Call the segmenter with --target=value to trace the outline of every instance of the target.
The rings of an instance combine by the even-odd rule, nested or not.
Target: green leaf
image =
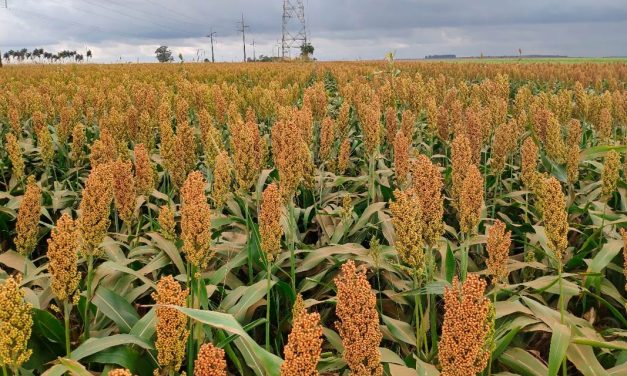
[[[145,341],[150,342],[151,339],[156,330],[156,309],[157,308],[153,307],[134,325],[130,332],[131,335],[134,335],[145,340]]]
[[[416,337],[413,328],[408,323],[398,320],[392,318],[382,314],[382,319],[388,329],[389,329],[391,334],[397,339],[405,343],[415,346],[416,344]]]
[[[144,376],[148,376],[152,375],[153,371],[157,366],[157,362],[152,361],[148,363],[143,355],[143,351],[137,351],[136,349],[126,346],[117,346],[99,352],[84,359],[84,363],[93,363],[117,365],[130,370],[135,375]]]
[[[156,244],[158,248],[164,251],[182,275],[186,275],[186,269],[185,264],[182,259],[179,251],[176,247],[173,242],[162,237],[159,233],[153,232],[147,234]]]
[[[446,280],[450,283],[452,283],[453,277],[455,276],[456,270],[456,260],[454,255],[450,246],[448,243],[447,247],[445,263],[445,274]]]
[[[70,358],[77,361],[94,354],[112,347],[123,345],[136,345],[147,350],[151,350],[154,348],[151,344],[136,336],[128,334],[116,334],[108,337],[94,338],[89,339],[73,351]]]
[[[78,362],[74,360],[66,358],[60,358],[59,360],[60,364],[55,365],[42,374],[42,376],[62,376],[68,373],[73,376],[93,376],[85,367]]]
[[[37,309],[32,309],[33,317],[33,321],[34,331],[38,333],[53,342],[65,345],[65,336],[64,325],[49,312]]]
[[[96,289],[92,302],[101,312],[116,324],[122,333],[129,333],[140,317],[130,303],[127,302],[124,298],[112,291],[101,286]]]
[[[548,372],[548,376],[553,376],[557,375],[567,350],[571,336],[571,332],[569,328],[561,324],[556,324],[552,329],[552,335],[550,345],[549,357]]]
[[[273,354],[268,352],[255,342],[235,319],[232,315],[219,312],[199,310],[176,306],[170,306],[184,313],[191,318],[197,321],[239,336],[235,343],[238,348],[247,359],[249,366],[259,375],[278,376],[282,359]]]
[[[522,376],[547,376],[548,370],[546,366],[536,358],[526,351],[520,348],[515,347],[509,349],[503,353],[499,359],[506,366],[517,372]]]

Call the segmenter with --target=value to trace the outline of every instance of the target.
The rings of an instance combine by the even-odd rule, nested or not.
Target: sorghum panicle
[[[229,193],[232,189],[232,170],[230,157],[226,151],[221,151],[216,158],[212,191],[212,196],[216,209],[220,210],[224,204]]]
[[[78,260],[78,241],[75,222],[69,214],[65,213],[57,220],[56,227],[51,231],[51,236],[48,240],[48,245],[47,256],[49,261],[48,270],[51,276],[51,287],[54,294],[60,301],[70,301],[75,293],[81,278],[77,268]]]
[[[341,175],[345,173],[347,169],[350,158],[351,146],[350,140],[347,136],[341,143],[338,157],[337,169],[337,173]]]
[[[20,254],[28,256],[36,247],[38,239],[39,225],[39,221],[41,210],[41,203],[42,195],[41,190],[37,184],[33,175],[28,178],[26,189],[18,210],[16,228],[16,236],[14,240],[17,250]]]
[[[282,364],[280,370],[280,376],[316,376],[319,374],[317,370],[317,364],[321,354],[322,338],[323,331],[320,322],[320,315],[317,313],[308,313],[305,308],[301,295],[299,294],[294,305],[292,329],[288,337],[288,342],[284,349],[285,360]]]
[[[620,167],[620,155],[616,151],[612,150],[605,155],[604,161],[604,165],[602,173],[602,197],[606,199],[609,198],[616,189],[617,183],[619,177]]]
[[[157,284],[157,288],[152,297],[158,305],[156,312],[157,319],[156,330],[156,338],[155,347],[158,353],[158,362],[164,368],[177,372],[180,367],[184,357],[188,334],[187,325],[187,316],[174,308],[163,306],[167,305],[185,306],[188,290],[183,290],[180,285],[172,276],[169,275],[161,278]]]
[[[108,372],[108,376],[133,376],[133,374],[127,369],[114,369]]]
[[[333,279],[337,287],[337,296],[336,315],[340,320],[335,323],[344,347],[343,358],[348,365],[353,375],[366,376],[380,376],[384,373],[378,348],[382,339],[382,334],[379,327],[379,318],[376,306],[376,298],[367,279],[364,270],[358,271],[353,261],[349,260],[341,267],[341,273]]]
[[[12,173],[11,178],[17,181],[21,181],[24,176],[24,166],[25,166],[21,148],[16,137],[13,133],[8,133],[6,136],[6,147],[9,158],[12,168]]]
[[[113,179],[113,190],[115,206],[119,216],[127,225],[132,220],[133,216],[136,193],[135,181],[132,170],[132,163],[129,161],[124,161],[119,159],[111,165],[111,172]]]
[[[111,173],[111,167],[108,163],[103,165],[99,165],[91,170],[82,193],[82,199],[79,206],[78,228],[81,253],[86,256],[98,256],[101,252],[99,246],[106,235],[110,224],[110,208],[113,197],[113,181]]]
[[[401,260],[410,267],[414,273],[421,274],[425,264],[423,245],[423,229],[421,203],[419,198],[412,189],[404,191],[396,190],[394,194],[396,200],[390,203],[390,208],[392,215],[392,221],[395,232],[395,247]]]
[[[148,152],[144,144],[140,143],[135,145],[134,150],[135,158],[134,163],[135,173],[135,177],[134,177],[137,194],[148,196],[155,190],[155,171],[149,157]]]
[[[160,207],[158,219],[159,226],[161,235],[165,238],[169,240],[174,240],[176,237],[174,212],[170,209],[169,205],[164,205]]]
[[[460,210],[460,197],[465,179],[472,160],[472,155],[470,143],[465,135],[462,134],[455,137],[452,143],[452,154],[451,158],[452,170],[452,184],[451,191],[452,189],[453,206],[458,210]]]
[[[444,184],[442,176],[437,165],[433,164],[427,156],[421,154],[416,159],[411,162],[411,166],[412,186],[415,193],[418,197],[422,206],[423,238],[426,244],[431,247],[435,246],[443,231],[444,227],[443,223],[444,207],[442,192]]]
[[[521,150],[521,179],[523,183],[528,190],[535,191],[540,183],[540,175],[537,170],[538,150],[537,146],[531,137],[527,137],[523,143]]]
[[[318,158],[321,162],[325,162],[331,157],[331,153],[335,139],[336,127],[335,121],[329,117],[325,117],[322,122],[320,130],[320,142],[318,154]]]
[[[283,234],[283,230],[280,223],[282,208],[282,200],[279,189],[274,182],[266,187],[262,194],[262,201],[259,216],[259,230],[261,238],[261,247],[268,260],[272,261],[276,255],[280,252],[281,242],[281,238]]]
[[[508,267],[509,251],[511,244],[511,231],[506,231],[506,226],[502,221],[496,220],[493,226],[488,229],[487,236],[487,248],[488,258],[486,261],[489,273],[492,276],[494,283],[503,283],[507,282],[508,272]]]
[[[72,133],[72,141],[70,155],[72,160],[76,166],[80,165],[85,155],[83,148],[86,142],[85,131],[84,127],[82,123],[77,123],[74,127]]]
[[[445,289],[444,298],[444,320],[442,328],[442,333],[438,346],[439,352],[438,356],[442,371],[441,376],[462,376],[475,375],[483,371],[486,366],[493,347],[494,325],[494,308],[490,301],[484,297],[486,282],[474,274],[469,274],[465,282],[461,285],[456,275],[453,280],[452,287]]]
[[[194,363],[194,376],[227,376],[227,364],[225,358],[225,351],[222,349],[215,346],[211,343],[205,343],[200,348],[197,358]]]
[[[200,171],[195,171],[190,173],[181,189],[182,206],[181,209],[181,238],[183,241],[183,251],[187,256],[188,260],[195,266],[202,270],[213,256],[211,249],[211,219],[210,208],[205,195],[205,188],[206,182]]]
[[[566,207],[566,203],[562,188],[558,180],[553,176],[543,181],[539,199],[541,202],[543,219],[549,247],[553,253],[557,262],[561,264],[564,253],[568,245],[568,241],[567,236],[569,228]]]
[[[473,164],[469,168],[463,183],[461,192],[460,193],[459,219],[461,231],[465,234],[471,234],[475,232],[481,217],[481,211],[484,203],[483,192],[483,178],[477,167]]]
[[[28,349],[28,342],[30,338],[33,324],[31,313],[32,306],[24,301],[24,293],[19,287],[21,280],[21,276],[15,277],[11,276],[0,283],[0,366],[9,368],[15,371],[31,357],[32,350]]]

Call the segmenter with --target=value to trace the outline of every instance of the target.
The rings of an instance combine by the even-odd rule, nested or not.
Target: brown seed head
[[[396,110],[395,108],[390,106],[391,107],[387,107],[385,114],[385,118],[386,136],[388,145],[392,145],[394,141],[396,135],[398,131],[398,120]]]
[[[216,209],[220,210],[224,204],[228,196],[232,189],[232,170],[230,157],[226,151],[221,151],[216,158],[212,191],[212,196]]]
[[[496,220],[493,226],[488,229],[487,238],[487,248],[488,258],[486,262],[487,264],[488,270],[493,279],[494,283],[506,283],[508,275],[508,264],[509,251],[511,244],[511,231],[506,231],[506,226],[502,221]]]
[[[340,320],[335,323],[342,341],[344,348],[343,358],[354,375],[361,375],[380,376],[384,373],[378,348],[382,339],[382,334],[379,327],[379,319],[376,307],[376,298],[363,270],[358,271],[353,261],[349,259],[342,267],[342,271],[334,280],[337,287],[337,296],[336,315]]]
[[[119,159],[111,165],[111,171],[113,179],[113,189],[115,206],[119,216],[127,224],[132,220],[136,195],[136,190],[134,178],[132,170],[132,163],[129,161],[123,161]]]
[[[337,120],[338,134],[339,136],[344,137],[348,136],[350,125],[349,120],[350,110],[350,106],[348,102],[344,101],[340,107],[340,108]]]
[[[335,140],[336,126],[335,121],[329,117],[325,117],[321,125],[320,132],[320,143],[318,155],[318,159],[322,162],[327,161],[331,156],[331,151]]]
[[[350,158],[351,144],[348,137],[341,142],[340,149],[338,157],[337,170],[338,174],[342,175],[346,172]]]
[[[40,154],[45,167],[51,166],[54,156],[54,146],[52,138],[50,133],[47,127],[41,127],[37,132],[37,143],[40,150]]]
[[[48,240],[48,245],[47,256],[49,261],[48,270],[51,275],[51,287],[54,294],[60,301],[70,301],[77,289],[81,276],[77,269],[78,259],[78,240],[75,221],[65,212],[59,219]]]
[[[152,297],[159,306],[156,310],[157,321],[156,328],[157,338],[155,344],[158,354],[158,361],[161,366],[176,373],[180,367],[184,357],[188,334],[187,325],[187,316],[174,308],[163,306],[167,305],[185,306],[185,302],[189,291],[182,289],[179,283],[171,276],[162,277],[158,283],[156,292],[152,294]]]
[[[418,276],[422,273],[425,261],[424,259],[423,238],[422,205],[419,198],[415,192],[411,189],[406,191],[395,190],[394,195],[396,200],[390,203],[390,208],[392,215],[392,221],[395,232],[395,247],[402,261],[410,267]]]
[[[402,113],[401,126],[401,130],[406,137],[408,138],[410,143],[412,142],[414,133],[414,125],[416,121],[416,117],[411,110],[406,110]]]
[[[103,165],[99,165],[91,170],[82,193],[82,199],[79,207],[80,213],[78,219],[79,240],[82,254],[86,256],[98,256],[101,252],[99,246],[106,235],[110,224],[110,208],[113,197],[113,180],[111,172],[111,167],[108,163]]]
[[[602,172],[602,196],[606,199],[608,199],[616,189],[617,183],[619,177],[620,167],[620,155],[616,151],[612,150],[605,155],[603,171]]]
[[[599,114],[598,122],[596,127],[597,135],[603,142],[609,142],[612,132],[612,119],[610,110],[607,108],[602,108]]]
[[[418,197],[422,207],[423,238],[426,244],[431,247],[435,246],[443,231],[443,223],[444,205],[442,196],[443,182],[442,176],[437,165],[433,164],[427,156],[423,155],[419,155],[411,164],[412,187]]]
[[[403,187],[407,181],[409,170],[409,161],[411,150],[411,140],[404,135],[403,131],[399,131],[396,136],[394,140],[394,160],[395,172],[398,186]]]
[[[565,161],[566,149],[562,136],[561,127],[559,122],[553,113],[549,112],[550,116],[546,125],[546,140],[544,144],[546,151],[547,155],[557,163],[562,163]]]
[[[300,294],[299,294],[294,305],[292,330],[288,337],[288,342],[284,349],[285,359],[281,366],[280,371],[280,376],[315,376],[319,375],[316,367],[321,354],[322,338],[322,327],[320,323],[320,315],[317,313],[308,313],[305,308]]]
[[[211,343],[205,343],[200,348],[197,358],[194,363],[194,376],[227,376],[227,364],[225,358],[225,351],[222,349],[215,346]]]
[[[377,106],[364,106],[362,112],[363,114],[360,119],[362,128],[365,150],[366,155],[371,156],[378,152],[381,141],[380,112]]]
[[[508,156],[512,152],[516,145],[516,140],[513,136],[515,131],[511,123],[503,123],[496,128],[493,139],[490,166],[495,176],[499,176],[503,172]]]
[[[6,147],[7,151],[12,168],[12,176],[17,182],[21,181],[24,176],[24,161],[21,148],[16,137],[13,133],[8,133],[6,136]]]
[[[91,148],[90,161],[91,167],[95,168],[102,165],[114,162],[117,158],[117,148],[115,140],[107,129],[103,129],[100,134],[100,138],[94,142]]]
[[[553,252],[556,260],[561,265],[564,253],[568,245],[568,241],[567,236],[569,227],[566,209],[565,198],[559,181],[554,176],[544,180],[539,195],[539,199],[542,209],[543,219],[547,236],[547,242],[549,247]]]
[[[460,196],[459,219],[461,231],[466,234],[471,234],[475,232],[481,217],[481,212],[483,205],[483,178],[477,167],[473,164],[468,169],[462,188]]]
[[[283,234],[283,230],[280,223],[282,208],[282,200],[279,189],[274,182],[266,187],[262,195],[262,201],[259,216],[259,230],[261,238],[261,247],[268,260],[272,261],[276,255],[280,252],[281,242],[281,238]]]
[[[305,174],[311,171],[311,155],[307,143],[297,136],[300,132],[294,121],[277,121],[272,128],[272,149],[275,165],[279,171],[280,185],[280,189],[284,199],[291,199],[301,182],[307,177]]]
[[[24,301],[24,292],[20,289],[21,275],[16,278],[11,276],[0,283],[0,366],[16,370],[31,357],[32,350],[28,349],[28,342],[30,338],[33,324],[31,313],[32,306]]]
[[[521,180],[528,190],[534,191],[539,183],[540,177],[539,173],[537,170],[538,150],[537,146],[531,137],[527,137],[523,143],[521,150]]]
[[[445,289],[444,300],[444,320],[442,328],[442,335],[438,344],[439,352],[438,356],[442,370],[441,376],[462,376],[475,375],[483,371],[487,364],[493,346],[494,324],[494,308],[488,299],[484,297],[486,282],[474,274],[470,274],[464,283],[460,284],[458,278],[454,277],[452,287]]]
[[[108,376],[133,376],[133,374],[127,369],[114,369],[108,372]]]
[[[463,134],[459,134],[454,139],[452,145],[452,154],[451,158],[452,170],[452,188],[451,186],[454,207],[458,210],[460,209],[460,196],[466,175],[472,160],[470,144],[467,137]]]
[[[210,260],[213,256],[211,249],[211,219],[210,208],[207,202],[205,194],[205,187],[206,183],[202,173],[198,171],[190,173],[181,189],[182,206],[181,211],[181,238],[183,241],[183,252],[186,253],[188,259],[192,264],[200,269],[205,268]]]
[[[622,236],[623,242],[623,263],[624,267],[623,272],[625,276],[626,280],[627,278],[627,229],[625,228],[621,228],[620,231],[620,235]],[[627,284],[626,282],[625,289],[627,292]]]
[[[18,210],[16,228],[16,236],[14,240],[17,251],[21,254],[27,256],[35,249],[38,239],[39,225],[39,221],[41,210],[41,203],[42,195],[41,190],[37,184],[33,175],[28,178],[26,189]]]
[[[161,235],[165,238],[169,240],[174,240],[176,237],[176,232],[175,228],[176,224],[173,212],[168,205],[164,205],[160,207],[158,219],[159,226]]]
[[[149,196],[155,190],[155,171],[147,151],[144,145],[140,143],[135,145],[134,151],[135,157],[134,163],[135,171],[135,183],[137,194]]]
[[[242,192],[248,191],[257,178],[265,162],[266,144],[265,140],[261,137],[258,126],[253,120],[245,122],[241,121],[230,124],[231,142],[231,147],[235,174],[238,185],[238,189]]]
[[[86,142],[84,125],[81,123],[77,123],[74,127],[72,133],[71,155],[71,159],[74,163],[75,167],[76,166],[80,165],[85,156],[84,149],[83,149]]]

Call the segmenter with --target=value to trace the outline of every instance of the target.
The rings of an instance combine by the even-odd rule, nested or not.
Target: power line
[[[212,62],[215,63],[214,52],[214,35],[216,35],[216,32],[215,32],[211,29],[209,34],[206,37],[210,38],[211,42],[211,48]]]
[[[152,16],[157,18],[161,21],[175,21],[170,25],[184,24],[182,25],[190,24],[191,17],[187,16],[183,16],[183,18],[177,18],[173,16],[172,12],[168,8],[168,13],[165,17],[163,13],[162,13],[153,8],[143,9],[139,9],[131,7],[113,0],[109,0],[112,4],[117,6],[139,14],[143,16],[147,15]],[[204,24],[204,21],[192,20],[192,23],[200,24]],[[155,10],[156,12],[149,13],[147,10]],[[163,6],[159,5],[160,6],[165,9]]]

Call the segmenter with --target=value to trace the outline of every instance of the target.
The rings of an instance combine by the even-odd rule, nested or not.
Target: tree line
[[[14,50],[12,49],[2,54],[2,58],[6,63],[17,62],[21,63],[29,61],[32,62],[42,62],[46,61],[50,63],[65,62],[69,62],[73,61],[78,62],[83,62],[84,60],[88,60],[92,58],[92,50],[87,50],[86,55],[81,54],[74,50],[65,50],[54,53],[46,51],[42,48],[36,49],[29,51],[26,47],[19,50]]]

